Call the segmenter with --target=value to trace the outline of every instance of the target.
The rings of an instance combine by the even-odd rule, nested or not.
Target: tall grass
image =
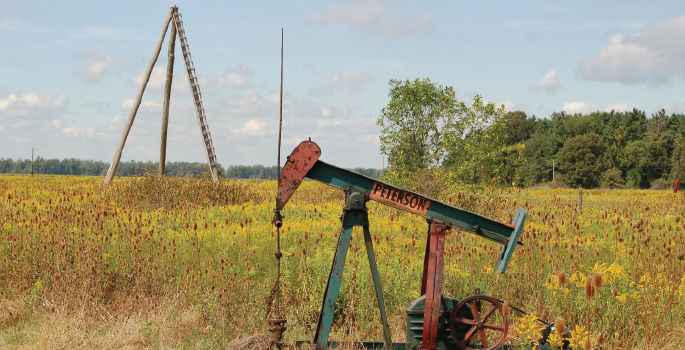
[[[0,177],[0,347],[96,347],[113,342],[122,347],[221,347],[240,334],[266,333],[266,307],[274,277],[275,229],[270,225],[276,182],[225,181],[216,186],[210,180],[162,178],[151,175],[114,182],[114,186],[100,189],[100,178],[66,177]],[[663,191],[585,191],[583,212],[578,212],[575,190],[521,190],[445,186],[435,193],[441,200],[508,223],[519,205],[529,210],[525,234],[506,275],[498,275],[493,268],[500,246],[453,230],[446,242],[444,294],[459,298],[473,294],[475,288],[551,321],[562,318],[570,328],[581,327],[591,332],[595,343],[601,333],[606,348],[678,348],[684,346],[685,246],[685,220],[681,219],[684,197]],[[338,233],[343,199],[341,192],[314,182],[305,182],[284,210],[283,246],[283,302],[289,322],[286,342],[312,337]],[[405,309],[419,294],[427,225],[421,218],[372,202],[369,207],[372,233],[394,341],[405,340]],[[331,338],[382,340],[382,332],[361,232],[355,229]],[[586,281],[595,274],[602,275],[601,287],[595,287],[591,303],[585,295]],[[525,335],[510,330],[509,343],[519,343]],[[514,323],[526,321],[512,311]]]

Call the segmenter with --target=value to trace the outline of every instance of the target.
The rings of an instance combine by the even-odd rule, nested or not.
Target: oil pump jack
[[[325,291],[315,334],[311,344],[313,349],[320,350],[328,348],[335,307],[340,289],[347,253],[354,227],[362,226],[366,249],[372,275],[384,333],[384,343],[362,342],[367,348],[406,349],[481,349],[496,350],[504,343],[508,329],[507,317],[503,313],[501,300],[488,296],[477,294],[459,300],[442,294],[445,236],[453,231],[463,231],[503,245],[495,266],[499,273],[505,273],[517,245],[523,245],[519,240],[528,213],[522,208],[518,208],[510,225],[453,206],[448,204],[327,163],[320,160],[321,148],[309,139],[300,143],[287,159],[279,179],[275,213],[272,223],[280,229],[284,220],[280,212],[305,178],[318,181],[342,190],[346,196],[341,218],[342,225]],[[428,225],[426,247],[424,259],[421,295],[407,309],[407,343],[393,343],[386,315],[383,295],[370,232],[367,205],[368,201],[375,201],[425,218]],[[275,324],[280,318],[274,318],[270,323]]]
[[[275,287],[276,297],[276,311],[268,320],[274,343],[280,344],[283,333],[287,328],[287,319],[281,314],[280,301],[280,231],[284,218],[280,212],[306,177],[342,190],[346,196],[341,218],[342,225],[326,287],[314,337],[310,344],[314,350],[323,350],[328,348],[335,307],[340,289],[346,257],[354,227],[362,226],[365,244],[383,328],[384,344],[373,342],[360,342],[367,348],[381,348],[403,350],[439,349],[444,350],[458,349],[467,350],[477,349],[496,350],[504,343],[508,330],[508,321],[501,301],[490,296],[477,294],[459,300],[442,294],[445,236],[453,230],[466,232],[502,245],[496,264],[497,272],[505,273],[517,245],[522,245],[519,238],[524,228],[527,213],[522,207],[518,208],[510,225],[453,206],[439,201],[319,160],[321,153],[320,147],[310,140],[301,142],[291,153],[281,171],[281,147],[283,88],[283,33],[282,29],[281,64],[280,108],[278,148],[278,190],[272,223],[277,229],[277,270]],[[393,343],[385,309],[384,300],[370,232],[367,204],[370,200],[424,217],[428,225],[426,247],[424,258],[421,294],[406,310],[407,314],[406,343]]]

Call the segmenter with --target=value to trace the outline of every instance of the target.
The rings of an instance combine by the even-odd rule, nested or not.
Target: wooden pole
[[[582,209],[583,203],[582,204],[583,188],[581,187],[579,187],[578,194],[578,198],[579,212],[582,213]]]
[[[31,170],[31,174],[33,178],[34,175],[34,148],[32,148],[32,157]]]
[[[167,16],[164,23],[161,35],[152,58],[145,72],[140,89],[131,109],[127,122],[122,133],[120,141],[103,183],[103,185],[108,185],[112,180],[115,174],[120,161],[124,146],[139,107],[141,103],[143,94],[155,64],[158,58],[166,32],[176,7],[172,5],[169,9]]]
[[[555,161],[553,161],[553,186],[555,182]]]
[[[172,25],[168,47],[168,59],[166,81],[164,94],[163,117],[161,135],[159,170],[159,176],[162,177],[165,175],[166,149],[167,141],[170,98],[170,94],[172,85],[173,73],[174,58],[176,34],[177,29],[175,25]],[[177,8],[173,11],[176,12]]]

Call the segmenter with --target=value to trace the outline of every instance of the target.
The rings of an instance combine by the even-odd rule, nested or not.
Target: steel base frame
[[[362,226],[367,254],[372,275],[384,333],[384,341],[386,349],[393,349],[390,330],[387,319],[381,285],[373,247],[373,241],[370,234],[367,209],[351,209],[345,205],[341,219],[342,225],[332,265],[324,294],[322,306],[313,342],[314,349],[321,350],[327,349],[329,344],[328,339],[330,334],[335,308],[339,293],[347,254],[354,226]]]

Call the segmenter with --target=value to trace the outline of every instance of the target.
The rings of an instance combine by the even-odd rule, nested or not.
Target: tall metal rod
[[[280,94],[280,105],[279,128],[277,167],[278,184],[280,189],[281,176],[280,171],[281,142],[282,126],[282,121],[283,89],[283,27],[282,30],[282,36],[281,59],[281,71]],[[280,307],[280,259],[281,255],[280,248],[280,227],[277,227],[277,279],[276,283],[277,287],[276,296],[276,306],[277,314],[281,316]]]
[[[281,266],[280,261],[282,254],[280,250],[280,228],[282,225],[282,217],[280,213],[278,194],[276,197],[276,207],[274,210],[275,215],[272,222],[277,227],[277,251],[275,254],[277,261],[277,273],[275,286],[276,290],[276,313],[268,320],[269,324],[269,329],[272,333],[272,339],[276,344],[280,344],[283,333],[287,328],[287,319],[282,316],[280,306],[280,270]],[[283,27],[282,30],[281,64],[280,114],[279,118],[279,130],[278,145],[277,166],[278,186],[280,192],[281,174],[280,164],[281,143],[282,121],[283,81]]]

